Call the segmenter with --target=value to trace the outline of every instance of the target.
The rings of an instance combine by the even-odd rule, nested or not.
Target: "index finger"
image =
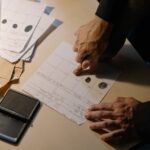
[[[76,55],[76,60],[78,63],[82,63],[83,61],[88,60],[92,57],[92,51],[82,50],[78,50],[77,57]]]
[[[72,72],[77,76],[81,75],[82,71],[82,65],[81,64]]]
[[[90,106],[90,107],[87,109],[91,111],[96,110],[113,110],[113,104],[111,103],[98,103],[100,104],[95,104]]]
[[[109,141],[113,140],[113,139],[123,135],[125,132],[125,130],[123,129],[118,129],[104,134],[101,136],[101,139],[105,141]]]

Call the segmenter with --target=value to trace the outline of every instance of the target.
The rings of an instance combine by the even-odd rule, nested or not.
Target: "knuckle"
[[[98,114],[99,117],[104,117],[105,113],[103,111],[99,111]]]
[[[108,122],[104,121],[106,122],[103,122],[102,126],[104,127],[108,127]]]
[[[112,138],[109,137],[102,137],[100,138],[104,141],[107,141]]]
[[[112,112],[112,116],[115,117],[117,116],[117,111],[115,110],[113,111]]]
[[[92,125],[89,125],[90,129],[96,129],[98,127],[94,124],[90,124]]]

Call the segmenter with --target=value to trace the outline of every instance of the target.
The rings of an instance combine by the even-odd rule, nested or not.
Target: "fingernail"
[[[89,61],[84,61],[82,64],[82,68],[85,69],[87,69],[90,65]]]
[[[89,128],[92,130],[96,129],[94,128],[93,125],[89,125]]]
[[[92,105],[88,107],[88,110],[92,110],[93,106]]]
[[[87,119],[89,116],[88,111],[87,113],[86,111],[84,115]]]
[[[76,69],[72,72],[77,76],[80,76],[82,71],[78,69]]]

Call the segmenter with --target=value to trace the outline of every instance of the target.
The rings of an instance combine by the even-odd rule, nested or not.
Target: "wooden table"
[[[89,129],[87,123],[81,126],[79,126],[55,111],[44,105],[43,105],[39,112],[18,146],[14,146],[1,141],[0,142],[0,149],[3,150],[98,150],[125,149],[119,146],[114,148],[101,141],[98,135]],[[25,67],[25,71],[20,79],[20,83],[12,86],[13,89],[21,90],[21,87],[36,70],[45,59],[62,41],[67,41],[73,44],[74,40],[74,33],[78,28],[80,26],[86,23],[94,17],[96,9],[98,5],[97,1],[95,0],[46,0],[50,5],[55,7],[55,8],[52,14],[55,18],[61,19],[64,23],[56,30],[51,34],[39,45],[37,49],[34,57],[31,63],[26,63]],[[109,102],[114,100],[118,96],[131,96],[136,98],[142,101],[150,99],[150,93],[149,95],[150,87],[150,72],[149,68],[145,67],[142,61],[135,51],[128,51],[128,46],[120,53],[117,58],[118,63],[123,70],[123,71],[119,78],[103,100]]]

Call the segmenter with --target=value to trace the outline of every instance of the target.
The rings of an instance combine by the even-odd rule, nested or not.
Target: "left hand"
[[[87,119],[92,121],[89,127],[93,130],[97,130],[104,129],[109,130],[109,132],[102,135],[101,138],[105,141],[110,141],[117,137],[124,136],[129,130],[130,129],[134,129],[135,123],[134,125],[133,119],[133,115],[137,115],[135,114],[137,107],[137,106],[141,104],[141,102],[140,102],[134,98],[128,97],[119,97],[112,103],[103,103],[92,105],[87,111],[85,115],[85,116]]]

